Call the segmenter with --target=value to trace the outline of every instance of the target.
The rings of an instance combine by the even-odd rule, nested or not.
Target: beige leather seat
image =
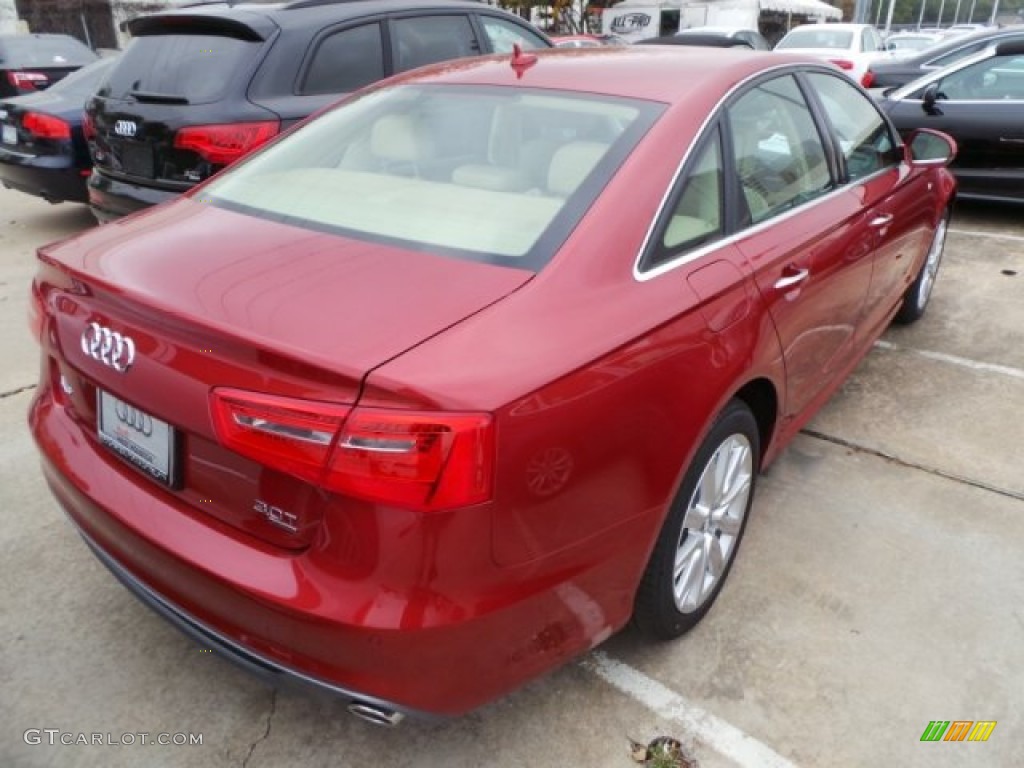
[[[568,197],[575,191],[607,152],[609,145],[601,142],[583,141],[574,141],[559,147],[553,154],[547,176],[547,189],[550,194],[561,197]]]
[[[372,128],[370,138],[370,153],[385,171],[397,174],[415,176],[420,175],[423,164],[433,156],[432,143],[422,130],[418,130],[414,119],[406,115],[387,115],[377,120]]]

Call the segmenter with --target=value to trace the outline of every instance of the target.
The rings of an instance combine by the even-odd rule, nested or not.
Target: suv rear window
[[[262,44],[225,36],[206,34],[163,34],[138,37],[130,43],[100,94],[117,99],[161,100],[165,99],[191,104],[211,103],[222,97],[235,74],[253,62]]]
[[[7,37],[0,41],[0,62],[5,68],[22,67],[36,67],[40,68],[53,67],[81,66],[96,60],[98,56],[76,39],[66,36],[44,36],[26,35]]]

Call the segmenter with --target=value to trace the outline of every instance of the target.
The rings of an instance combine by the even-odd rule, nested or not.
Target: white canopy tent
[[[828,20],[839,21],[842,17],[842,10],[819,0],[758,0],[758,5],[762,11],[770,11],[818,18],[822,20]]]

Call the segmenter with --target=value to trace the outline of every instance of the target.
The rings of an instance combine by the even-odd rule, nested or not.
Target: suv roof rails
[[[208,5],[226,5],[230,8],[240,4],[264,4],[281,3],[281,0],[179,0],[172,5],[172,9],[179,9],[190,8]]]
[[[356,2],[359,0],[290,0],[290,2],[286,1],[284,7],[287,10],[308,8],[346,3],[351,2]],[[253,0],[241,0],[246,2],[250,2]]]

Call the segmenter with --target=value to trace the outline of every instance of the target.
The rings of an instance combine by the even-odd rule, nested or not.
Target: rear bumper
[[[177,197],[180,191],[172,191],[135,184],[111,177],[94,168],[87,185],[87,198],[93,213],[102,224],[150,207]],[[180,190],[186,191],[187,187]]]
[[[32,157],[11,153],[0,148],[0,182],[6,187],[55,202],[67,201],[84,203],[88,202],[86,179],[82,174],[83,169],[72,166],[67,157]]]
[[[350,701],[364,701],[407,714],[444,716],[459,715],[506,693],[595,645],[628,620],[629,610],[611,609],[605,600],[628,606],[632,594],[609,589],[610,574],[623,571],[622,557],[634,561],[638,555],[618,539],[574,567],[540,568],[536,562],[519,569],[475,566],[455,583],[437,584],[439,555],[457,550],[459,559],[471,562],[476,554],[451,533],[469,527],[481,553],[488,547],[475,531],[489,526],[487,513],[470,508],[461,520],[445,514],[420,537],[411,513],[396,527],[391,520],[380,523],[379,560],[374,571],[353,575],[317,543],[301,552],[280,550],[199,512],[180,507],[173,494],[158,487],[105,449],[54,400],[51,389],[43,384],[29,414],[30,428],[41,450],[44,475],[54,495],[99,558],[146,604],[196,639],[264,677],[310,685]],[[409,577],[404,583],[383,575],[391,565]]]
[[[350,703],[369,703],[385,710],[391,710],[423,719],[437,719],[425,713],[409,710],[392,703],[318,679],[251,651],[202,623],[152,590],[135,577],[75,524],[74,519],[69,517],[78,532],[94,554],[129,591],[144,604],[175,626],[205,649],[215,650],[223,657],[274,685],[285,684],[297,684],[344,700]]]

